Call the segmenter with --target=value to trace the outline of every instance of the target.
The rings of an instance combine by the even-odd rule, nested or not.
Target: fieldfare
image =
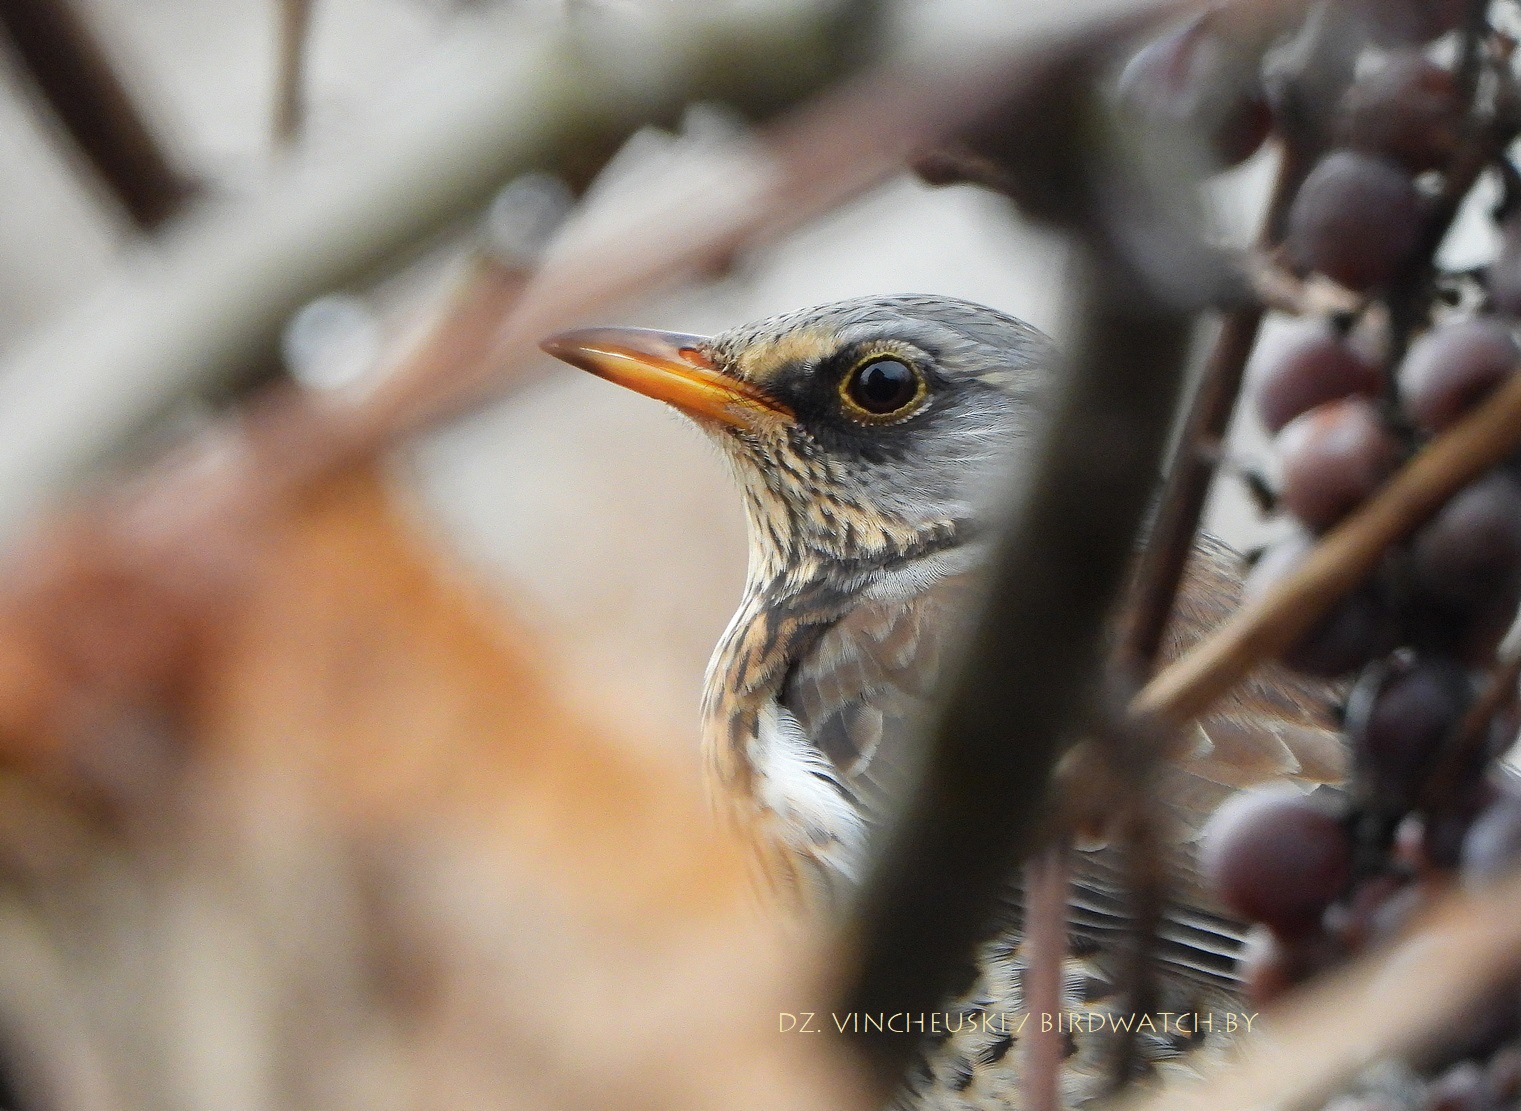
[[[710,337],[625,328],[584,329],[545,340],[544,349],[567,362],[678,408],[717,441],[738,478],[749,522],[749,566],[742,603],[711,657],[702,709],[704,759],[714,799],[747,833],[767,879],[812,904],[837,900],[859,877],[871,833],[898,796],[945,660],[953,650],[997,531],[1001,481],[1029,450],[1061,371],[1051,342],[1030,325],[983,306],[943,297],[902,296],[847,301],[779,316]],[[1188,879],[1188,839],[1232,789],[1285,777],[1309,784],[1339,781],[1345,762],[1322,686],[1270,668],[1202,724],[1185,760],[1164,770],[1163,789],[1182,878],[1160,930],[1157,948],[1163,1005],[1169,1012],[1204,1013],[1237,1009],[1235,962],[1244,931]],[[1065,1000],[1072,1011],[1093,1015],[1118,1006],[1113,951],[1129,920],[1111,849],[1094,844],[1076,855]],[[907,1105],[940,1108],[1020,1105],[1013,1027],[970,1021],[927,1043],[924,1058],[903,1098]],[[1231,611],[1237,591],[1233,554],[1206,540],[1196,553],[1167,648],[1172,655]],[[1021,1000],[1018,892],[1013,890],[1007,927],[984,949],[975,984],[950,1009],[952,1014],[1016,1015]],[[1107,1049],[1081,1032],[1070,1040],[1064,1095],[1075,1102],[1092,1093]],[[1153,1060],[1169,1060],[1204,1038],[1198,1023],[1148,1033],[1146,1051]]]

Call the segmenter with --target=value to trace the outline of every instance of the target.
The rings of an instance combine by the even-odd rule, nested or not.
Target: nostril
[[[695,347],[685,346],[678,349],[679,357],[694,365],[709,369],[717,369],[716,365],[709,355],[700,349]]]

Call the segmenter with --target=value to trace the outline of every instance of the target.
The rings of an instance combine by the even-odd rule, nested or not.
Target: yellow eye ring
[[[886,423],[904,419],[919,408],[928,393],[927,383],[921,371],[911,363],[891,353],[878,353],[861,360],[842,377],[839,388],[844,407],[851,416],[870,423]]]

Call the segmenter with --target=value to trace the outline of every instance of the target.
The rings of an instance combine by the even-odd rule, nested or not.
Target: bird
[[[584,328],[543,340],[543,350],[570,364],[670,405],[690,418],[718,445],[737,481],[748,521],[748,567],[741,602],[711,656],[700,710],[705,775],[716,806],[745,835],[766,885],[807,908],[842,908],[862,879],[874,838],[904,793],[937,687],[969,622],[1001,526],[1007,478],[1029,460],[1062,382],[1062,361],[1053,342],[1033,326],[995,309],[948,296],[861,297],[779,315],[708,336],[622,327]],[[1202,721],[1183,760],[1165,766],[1159,789],[1181,880],[1159,927],[1155,950],[1163,1004],[1174,1013],[1204,1013],[1240,1005],[1238,958],[1246,932],[1189,873],[1189,847],[1208,814],[1235,790],[1283,778],[1309,789],[1341,781],[1347,763],[1333,718],[1334,689],[1270,666]],[[1113,849],[1099,837],[1074,856],[1063,999],[1076,1014],[1121,1007],[1115,962],[1129,917]],[[984,1021],[928,1038],[897,1103],[915,1109],[1018,1107],[1020,1066],[1010,1031]],[[1163,656],[1173,657],[1231,612],[1239,592],[1239,558],[1224,545],[1204,536],[1190,564]],[[1008,913],[979,955],[973,977],[948,1015],[1017,1013],[1022,998],[1021,895],[1012,885]],[[1078,1105],[1101,1091],[1106,1051],[1101,1039],[1072,1034],[1062,1098]],[[1147,1054],[1158,1064],[1181,1056],[1201,1039],[1195,1024],[1147,1037]]]

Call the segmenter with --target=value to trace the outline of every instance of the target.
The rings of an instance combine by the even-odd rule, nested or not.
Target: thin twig
[[[1131,591],[1122,650],[1123,661],[1137,676],[1146,677],[1153,670],[1216,469],[1215,458],[1200,448],[1223,440],[1264,315],[1263,304],[1246,304],[1226,314],[1194,396],[1167,475],[1155,524],[1139,562]],[[1263,251],[1270,250],[1280,236],[1283,217],[1307,169],[1292,147],[1284,147],[1260,240]]]
[[[97,37],[69,0],[8,0],[0,5],[0,21],[26,71],[48,105],[132,221],[145,231],[153,230],[178,211],[195,191],[195,184],[178,166],[135,102]]]
[[[1065,1041],[1058,1019],[1064,1012],[1062,997],[1063,970],[1067,951],[1068,910],[1070,879],[1067,845],[1060,840],[1026,863],[1025,933],[1020,947],[1024,950],[1024,1010],[1027,1015],[1023,1083],[1025,1099],[1030,1111],[1062,1111],[1061,1078]]]
[[[1111,827],[1122,848],[1122,863],[1130,917],[1128,945],[1119,968],[1117,988],[1133,1016],[1154,1014],[1159,1001],[1156,950],[1166,891],[1166,874],[1153,790],[1157,765],[1163,753],[1168,751],[1170,738],[1153,736],[1145,723],[1110,710],[1104,728],[1097,731],[1095,753],[1111,765],[1104,780],[1111,802],[1104,808],[1106,821],[1113,813],[1119,816]],[[1144,1063],[1140,1050],[1141,1023],[1127,1025],[1115,1046],[1111,1061],[1110,1092],[1116,1092],[1133,1079]]]
[[[1228,623],[1150,681],[1131,702],[1131,714],[1182,723],[1197,716],[1258,663],[1275,656],[1299,639],[1337,602],[1364,582],[1388,547],[1423,523],[1466,483],[1502,461],[1521,444],[1521,379],[1519,375],[1412,458],[1374,497],[1328,535],[1315,548],[1297,572],[1239,610]]]
[[[287,146],[297,138],[305,121],[306,109],[305,69],[315,0],[275,0],[277,25],[276,72],[271,120],[272,136],[276,146]]]

